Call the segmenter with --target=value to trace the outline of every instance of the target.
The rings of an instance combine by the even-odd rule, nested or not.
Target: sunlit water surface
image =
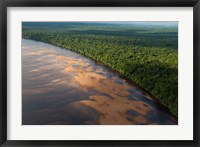
[[[112,125],[116,124],[121,125],[135,124],[139,125],[144,124],[177,124],[177,121],[160,105],[148,94],[143,89],[119,76],[119,74],[111,70],[103,65],[74,52],[47,44],[45,43],[22,39],[22,96],[23,94],[22,103],[22,125],[94,125],[99,124]]]

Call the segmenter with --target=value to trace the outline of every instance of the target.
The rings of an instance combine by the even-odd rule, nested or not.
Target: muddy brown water
[[[157,102],[146,92],[140,87],[133,83],[131,83],[126,80],[117,73],[111,70],[107,67],[88,58],[80,54],[45,43],[24,39],[22,39],[22,125],[100,125],[98,124],[107,125],[142,125],[146,124],[157,125],[170,125],[177,124],[177,120],[173,117]]]

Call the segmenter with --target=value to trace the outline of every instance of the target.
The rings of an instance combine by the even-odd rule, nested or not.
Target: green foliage
[[[178,36],[177,27],[148,26],[131,25],[87,23],[23,23],[23,29],[22,36],[25,38],[48,43],[75,51],[106,64],[124,75],[146,89],[148,91],[158,100],[165,105],[168,106],[173,115],[178,116],[178,40]]]

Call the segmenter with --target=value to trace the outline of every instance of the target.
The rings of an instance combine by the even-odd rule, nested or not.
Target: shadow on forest
[[[170,66],[162,64],[158,61],[153,61],[155,62],[149,62],[148,64],[132,63],[133,64],[127,63],[124,67],[125,75],[137,83],[140,83],[140,86],[144,87],[148,91],[152,91],[151,94],[158,99],[164,104],[169,106],[171,110],[177,110],[178,108],[178,69],[169,67]]]
[[[130,30],[118,31],[114,30],[116,31],[102,30],[74,30],[72,31],[73,33],[82,34],[100,35],[113,36],[127,36],[131,37],[129,36],[135,37],[139,36],[140,37],[147,37],[160,38],[160,37],[164,38],[168,37],[167,38],[171,37],[169,38],[177,38],[178,34],[177,32],[161,32],[163,33],[159,32],[145,32],[147,31],[142,29],[138,29],[136,30]]]

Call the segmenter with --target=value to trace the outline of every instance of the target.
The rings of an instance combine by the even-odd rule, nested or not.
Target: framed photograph
[[[112,1],[88,0],[84,1],[56,0],[42,1],[32,0],[28,1],[22,0],[7,0],[0,2],[1,14],[0,20],[1,24],[0,30],[1,34],[0,42],[1,48],[1,77],[0,142],[1,146],[38,146],[43,145],[50,146],[93,146],[97,145],[104,146],[150,146],[199,146],[199,115],[198,110],[199,100],[199,50],[199,0],[193,0],[158,0],[147,1],[143,0],[116,0]]]

